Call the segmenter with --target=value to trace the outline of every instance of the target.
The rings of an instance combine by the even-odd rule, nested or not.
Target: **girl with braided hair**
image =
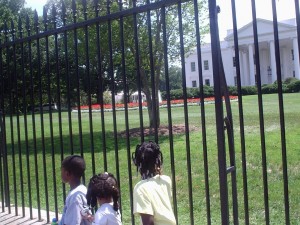
[[[118,183],[115,177],[110,173],[105,172],[105,173],[94,175],[90,180],[86,197],[87,199],[87,204],[91,206],[91,207],[95,207],[98,202],[99,207],[94,216],[93,225],[122,225],[121,219],[121,215],[119,211],[119,206],[118,202],[120,194],[118,187]]]
[[[135,215],[139,215],[143,225],[176,225],[176,220],[174,215],[171,201],[172,195],[171,181],[170,177],[162,174],[161,167],[163,163],[163,156],[159,146],[159,145],[154,142],[150,141],[148,142],[144,142],[140,145],[137,145],[136,149],[132,156],[133,161],[141,175],[141,180],[135,185],[133,195],[133,211]]]

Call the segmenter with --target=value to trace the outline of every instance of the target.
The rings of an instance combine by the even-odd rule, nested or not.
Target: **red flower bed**
[[[172,100],[170,101],[171,105],[185,104],[183,99],[178,99],[176,100]],[[200,102],[200,98],[194,98],[190,99],[187,99],[187,103],[194,104],[192,103],[196,104]],[[135,108],[139,107],[139,103],[129,103],[127,104],[128,108]],[[91,105],[91,107],[92,110],[99,110],[101,109],[101,105],[99,104],[95,104]],[[115,108],[118,109],[125,108],[125,105],[123,104],[115,104]],[[212,102],[214,101],[214,97],[209,97],[204,99],[205,102]],[[110,104],[104,104],[103,107],[105,109],[112,109],[112,105]],[[80,109],[83,110],[89,110],[89,106],[87,105],[83,105],[85,106],[80,106]],[[237,96],[229,96],[230,98],[230,100],[234,100],[238,98]],[[162,101],[160,104],[161,106],[166,105],[167,105],[167,101]],[[146,107],[148,103],[144,102],[142,104],[143,107]],[[77,108],[73,108],[76,110],[77,110]]]

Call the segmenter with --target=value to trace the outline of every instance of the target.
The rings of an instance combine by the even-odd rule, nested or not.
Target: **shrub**
[[[286,84],[288,84],[298,81],[298,79],[294,77],[288,77],[290,78],[286,78],[283,83]]]
[[[241,89],[242,95],[253,95],[257,94],[257,87],[255,86],[242,86]]]
[[[288,92],[292,92],[292,93],[296,92],[300,92],[300,80],[299,80],[292,82],[288,84],[287,85]]]
[[[182,99],[183,97],[183,90],[181,89],[177,89],[175,90],[170,90],[170,98],[171,100],[178,99]]]
[[[188,88],[187,91],[187,98],[199,98],[200,94],[199,88]]]
[[[214,95],[214,88],[210,86],[205,85],[204,87],[203,85],[203,89],[204,97],[213,97]]]
[[[236,96],[238,95],[237,87],[235,86],[228,86],[228,89],[229,95]]]

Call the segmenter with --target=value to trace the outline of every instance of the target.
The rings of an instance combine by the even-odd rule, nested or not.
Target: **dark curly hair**
[[[113,174],[109,173],[105,172],[107,173],[103,173],[96,175],[94,175],[90,180],[86,196],[87,200],[87,204],[91,206],[91,207],[95,207],[97,204],[97,198],[108,198],[112,197],[113,201],[113,207],[115,211],[118,211],[119,207],[118,201],[120,196],[120,194],[117,181]]]
[[[82,177],[86,168],[86,165],[84,160],[81,156],[77,155],[69,155],[71,156],[67,156],[62,162],[62,167],[67,171],[75,176],[75,177],[80,178]]]
[[[134,163],[137,167],[137,171],[139,171],[142,177],[142,179],[147,179],[152,177],[158,174],[161,174],[161,167],[163,163],[163,156],[161,151],[159,145],[152,141],[148,141],[150,142],[144,142],[140,145],[137,145],[136,148],[135,152],[132,154],[132,158]]]

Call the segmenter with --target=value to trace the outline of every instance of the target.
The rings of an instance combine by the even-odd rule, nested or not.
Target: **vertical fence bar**
[[[33,111],[31,115],[32,125],[33,144],[34,158],[34,163],[36,188],[36,196],[38,211],[38,219],[41,220],[41,213],[40,208],[41,210],[40,201],[39,178],[38,164],[37,153],[37,145],[36,140],[37,142],[36,131],[35,113]],[[32,48],[32,43],[30,39],[28,42],[27,50],[28,48],[29,66],[30,86],[31,86],[30,91],[30,102],[33,107],[34,105],[34,99],[33,101],[34,95],[34,86],[33,77]],[[27,36],[31,37],[31,31],[29,17],[27,13],[26,22]],[[26,108],[22,110],[26,111]]]
[[[2,59],[3,59],[2,54],[2,46],[1,48],[2,41],[1,34],[0,37],[0,182],[0,188],[1,192],[0,194],[1,198],[1,202],[2,212],[6,211],[5,210],[5,200],[4,181],[3,176],[4,178],[4,170],[5,172],[4,163],[4,158],[3,160],[4,154],[4,149],[6,146],[4,136],[4,131],[5,133],[4,126],[4,81],[4,77]]]
[[[119,161],[118,150],[118,137],[117,130],[116,113],[116,109],[115,92],[116,94],[115,87],[115,77],[113,53],[114,50],[112,44],[112,31],[111,20],[107,20],[108,30],[108,38],[109,44],[108,48],[109,54],[109,67],[108,71],[110,78],[111,91],[112,99],[112,109],[113,123],[114,143],[115,157],[117,176],[119,176],[119,173],[117,163]],[[113,3],[108,0],[107,1],[107,15],[110,15],[110,9]]]
[[[83,155],[83,146],[82,127],[81,109],[80,90],[80,79],[79,70],[78,47],[78,36],[77,29],[76,27],[73,31],[74,39],[74,54],[75,60],[74,58],[75,64],[75,69],[77,96],[77,100],[78,120],[78,125],[79,137],[80,153],[82,157]],[[74,0],[72,2],[73,25],[77,23],[77,16],[76,1]],[[85,179],[83,176],[83,181],[85,181]]]
[[[20,129],[18,129],[20,126],[20,115],[19,110],[17,110],[16,115],[17,135],[18,145],[17,143],[18,149],[18,154],[20,169],[19,167],[20,179],[20,186],[22,206],[22,215],[25,216],[25,202],[24,183],[23,175],[24,171],[23,168],[22,155],[22,151],[23,147],[21,143],[21,133]],[[15,104],[17,109],[19,109],[20,108],[19,99],[18,97],[15,103],[14,100],[11,100],[11,96],[9,102],[13,104],[10,107],[10,112],[11,134],[12,151],[13,153],[15,149],[14,138],[14,129],[15,131],[13,124],[13,110]],[[14,78],[17,81],[19,78],[18,73],[16,73],[10,77],[12,78],[10,79],[8,78],[11,83],[12,95],[15,91],[16,89],[19,94],[20,92],[18,89],[17,82],[13,82]],[[20,21],[20,18],[19,17],[18,30],[20,33],[22,28]],[[17,63],[16,61],[15,67],[17,68]],[[15,49],[15,44],[14,47]]]
[[[55,100],[52,100],[53,97],[48,99],[49,101],[49,112],[50,118],[53,119],[53,110],[52,105],[54,101],[58,103],[58,116],[59,138],[59,143],[60,148],[59,149],[61,153],[61,157],[63,157],[63,153],[64,151],[63,147],[62,130],[61,108],[60,97],[60,83],[59,62],[58,57],[59,59],[58,52],[58,35],[56,32],[54,35],[54,52],[51,56],[50,60],[50,66],[52,69],[52,63],[55,63],[55,66],[53,72],[51,70],[51,77],[53,73],[56,77],[55,81],[55,77],[52,78],[54,83],[56,81],[56,86],[57,84],[56,91],[57,95]],[[52,128],[52,160],[52,164],[53,184],[55,204],[55,211],[59,210],[58,209],[58,204],[57,195],[56,188],[57,190],[56,177],[56,169],[55,171],[56,166],[55,147],[54,141],[56,134],[54,137],[54,130],[52,126]],[[53,27],[54,31],[56,28],[56,9],[53,5],[52,12],[52,21],[50,18],[50,23],[52,22]],[[53,88],[49,86],[47,87],[51,88],[47,90],[50,92],[52,96],[52,91],[54,92]],[[51,120],[51,125],[53,122],[53,120]],[[48,77],[49,79],[50,77],[50,73]]]
[[[58,33],[54,33],[54,51],[55,65],[56,85],[56,98],[55,102],[51,102],[50,106],[52,109],[52,104],[57,104],[58,123],[59,139],[59,143],[60,157],[61,161],[63,160],[64,156],[64,142],[62,130],[62,114],[61,93],[61,77],[60,68],[62,64],[60,61],[59,52]],[[56,20],[57,14],[56,9],[53,5],[52,11],[52,15],[53,19],[52,23],[53,25],[53,29],[57,30],[57,24]],[[57,186],[55,181],[53,185],[53,186],[56,191]],[[54,177],[56,180],[56,174],[55,172]],[[55,198],[57,198],[57,194],[53,196],[55,196]],[[53,158],[53,159],[55,163],[55,158]]]
[[[283,179],[284,195],[285,217],[285,224],[288,225],[290,224],[289,203],[288,178],[287,163],[286,144],[285,125],[284,108],[283,99],[282,80],[281,67],[280,52],[279,45],[278,24],[277,18],[276,1],[272,0],[273,21],[274,37],[275,51],[276,67],[277,75],[278,93],[279,107],[281,135],[281,144],[283,172]]]
[[[210,191],[209,182],[208,165],[207,144],[206,122],[206,116],[204,102],[204,88],[203,81],[202,66],[201,47],[200,28],[198,15],[199,15],[198,5],[198,1],[194,0],[194,4],[195,24],[196,35],[197,47],[197,55],[198,63],[199,79],[200,101],[201,118],[202,132],[202,144],[203,150],[204,170],[205,188],[206,200],[207,220],[207,224],[210,225],[211,223],[211,219],[210,198]]]
[[[87,76],[88,82],[88,93],[89,117],[90,140],[90,149],[92,161],[92,169],[94,175],[95,173],[95,165],[94,160],[95,162],[94,147],[94,143],[93,124],[92,103],[91,96],[91,78],[90,73],[89,46],[89,36],[88,27],[87,24],[84,28],[85,40],[85,75]],[[84,20],[87,21],[87,5],[86,0],[83,1],[84,16]]]
[[[180,55],[181,59],[182,75],[183,99],[184,97],[184,106],[185,128],[185,133],[186,139],[185,137],[186,147],[187,164],[188,176],[188,185],[189,197],[190,219],[190,224],[193,225],[195,221],[194,220],[194,214],[193,209],[194,209],[193,205],[192,176],[191,163],[190,146],[189,125],[188,115],[187,96],[186,80],[185,65],[184,58],[185,60],[184,44],[183,39],[184,41],[183,34],[183,28],[182,24],[183,20],[182,15],[182,3],[180,0],[177,5],[178,15],[179,26],[180,42]]]
[[[18,206],[17,187],[16,168],[15,152],[15,148],[12,148],[12,154],[13,174],[14,194],[15,215],[18,215]],[[13,65],[12,80],[13,78],[12,87],[12,92],[16,94],[16,96],[18,95],[17,79],[16,53],[16,46],[14,43],[12,47],[13,61]],[[18,122],[19,114],[19,102],[17,97],[13,96],[13,106],[16,110],[16,114],[17,120]],[[11,21],[11,36],[13,43],[15,40],[15,32],[14,23],[15,22]],[[20,127],[18,123],[16,124],[18,125],[16,129],[18,134],[21,134],[20,133]],[[20,136],[18,135],[18,140],[20,140]],[[20,146],[19,144],[18,148]]]
[[[7,147],[4,152],[3,158],[5,163],[4,166],[5,169],[6,167],[5,176],[5,193],[6,199],[5,197],[6,207],[8,207],[8,212],[11,213],[10,198],[9,181],[9,177],[8,172],[9,174],[8,168],[8,164]],[[9,102],[10,106],[9,108],[10,112],[10,116],[11,142],[12,152],[14,147],[13,122],[13,118],[12,113],[13,109],[12,98],[12,92],[10,92],[9,97]],[[6,50],[6,58],[8,81],[9,81],[8,86],[11,87],[13,86],[13,83],[10,77],[8,76],[10,75],[9,68],[9,48],[7,45]],[[4,27],[5,43],[9,42],[8,41],[8,29],[6,21]]]
[[[3,170],[4,172],[3,163],[3,150],[5,146],[4,140],[3,119],[3,113],[2,108],[3,110],[2,103],[3,96],[2,93],[3,93],[1,90],[0,100],[1,98],[0,106],[1,104],[0,113],[0,182],[0,189],[1,203],[2,211],[0,212],[5,212],[5,202],[4,189]],[[3,89],[2,75],[0,73],[0,85],[2,91]],[[0,69],[2,72],[2,66],[1,64]],[[0,54],[2,54],[2,48],[0,51],[1,51]],[[1,55],[0,60],[2,60],[2,56]],[[0,44],[1,46],[1,42],[0,40]]]
[[[168,49],[167,33],[166,24],[166,9],[164,5],[161,10],[162,15],[163,31],[164,54],[164,64],[166,81],[167,97],[167,103],[168,119],[169,137],[170,151],[170,155],[172,178],[172,186],[173,200],[174,212],[177,223],[178,223],[178,209],[177,205],[176,188],[176,173],[175,162],[174,157],[175,159],[174,150],[173,137],[172,120],[172,116],[170,98],[170,81],[169,76]]]
[[[236,13],[235,0],[231,0],[232,9],[233,27],[234,40],[236,65],[237,83],[238,94],[239,110],[240,135],[241,141],[242,166],[243,180],[243,188],[244,202],[245,224],[248,225],[250,224],[249,219],[249,213],[248,192],[247,176],[246,155],[245,138],[244,125],[243,104],[243,100],[241,86],[241,77],[240,68],[239,49],[239,45],[237,33],[237,26]]]
[[[144,142],[144,124],[143,119],[142,100],[142,94],[141,96],[142,88],[141,90],[142,84],[141,76],[140,53],[138,35],[138,29],[137,14],[135,13],[133,13],[134,25],[134,34],[135,52],[135,57],[137,77],[137,82],[139,101],[139,114],[140,126],[140,130],[141,142]],[[137,0],[133,0],[133,7],[134,9],[138,6],[136,6]]]
[[[45,132],[44,117],[43,113],[40,113],[41,134],[42,150],[43,173],[44,177],[44,183],[45,199],[47,215],[47,222],[50,220],[49,215],[49,205],[48,186],[48,180],[46,179],[47,175],[46,156]],[[40,39],[38,38],[36,41],[37,49],[38,73],[39,93],[38,92],[39,98],[39,103],[42,104],[43,94],[42,82],[41,61]],[[45,29],[46,31],[47,29],[46,10],[44,6],[43,16]],[[39,32],[39,28],[37,25],[36,28],[35,33],[38,34]]]
[[[103,85],[103,81],[102,72],[103,74],[101,59],[102,59],[102,55],[100,41],[101,36],[100,35],[100,24],[98,21],[96,24],[96,36],[97,56],[97,62],[98,70],[97,68],[98,76],[98,93],[100,105],[101,117],[101,124],[102,142],[103,162],[103,167],[105,172],[107,168],[107,163],[106,144],[106,134],[104,113],[104,109],[103,92],[104,92]],[[94,0],[95,12],[95,17],[99,17],[99,2],[98,0]]]
[[[121,52],[122,58],[121,56],[122,63],[121,61],[122,69],[122,81],[124,86],[123,89],[124,94],[125,118],[126,139],[126,143],[127,161],[128,166],[129,186],[129,194],[130,198],[131,220],[134,221],[133,218],[134,217],[132,212],[133,206],[133,200],[132,202],[133,196],[133,191],[131,163],[130,141],[129,125],[128,104],[128,94],[129,92],[127,83],[126,72],[125,50],[124,33],[124,18],[120,17],[119,25],[120,29],[120,38]],[[123,11],[123,1],[119,0],[119,11]],[[121,185],[120,182],[120,175],[118,178],[119,182],[119,186]],[[119,168],[117,168],[118,172]],[[122,205],[121,203],[120,201],[120,205]]]
[[[30,153],[28,135],[28,126],[27,115],[26,110],[23,115],[24,120],[24,124],[25,144],[26,159],[27,173],[27,183],[29,203],[30,216],[31,220],[33,218],[32,205],[31,181],[30,158]],[[22,84],[23,102],[23,108],[25,109],[27,105],[26,102],[26,87],[27,89],[26,80],[26,76],[25,63],[28,62],[24,59],[28,59],[25,54],[24,51],[24,42],[21,42],[21,65],[20,65],[22,69],[21,72],[22,76],[22,80],[23,86]],[[20,34],[20,38],[22,38],[23,33],[21,20],[19,23],[20,29],[19,28]]]
[[[10,202],[9,183],[8,168],[7,155],[6,134],[6,120],[4,108],[4,99],[5,98],[1,98],[1,119],[1,156],[0,156],[3,162],[3,179],[4,183],[3,192],[2,209],[3,213],[5,210],[5,206],[8,207],[8,212],[11,213]],[[1,47],[0,57],[1,61],[1,70],[2,72],[4,67],[3,62],[3,57],[4,51],[3,53],[3,48]],[[4,74],[3,72],[1,77],[2,81],[2,87],[1,92],[3,97],[4,97]],[[7,30],[5,28],[4,34],[5,42],[7,42],[6,35]],[[1,38],[0,40],[0,45],[1,43]],[[2,185],[1,183],[1,187],[2,189]]]
[[[152,28],[151,19],[152,17],[150,13],[150,10],[147,10],[147,23],[148,33],[149,53],[150,72],[151,88],[151,102],[147,101],[148,111],[149,109],[152,114],[150,116],[150,127],[154,129],[154,138],[156,143],[158,143],[158,127],[159,123],[158,118],[159,109],[156,103],[157,100],[156,95],[156,91],[158,87],[156,87],[156,81],[155,74],[156,72],[154,66],[153,50],[152,37],[153,37],[152,32]],[[150,0],[146,0],[147,4],[150,4]],[[146,83],[149,83],[144,81],[143,85],[146,86]],[[146,91],[147,87],[145,87]]]
[[[210,19],[211,41],[211,47],[213,67],[214,92],[215,96],[215,108],[216,122],[217,142],[218,152],[219,174],[219,184],[220,194],[221,216],[221,220],[223,225],[229,225],[228,194],[226,167],[225,138],[223,120],[223,108],[222,97],[220,76],[221,72],[219,66],[221,65],[220,58],[221,60],[220,53],[218,35],[217,15],[218,11],[215,0],[211,0],[213,1],[209,1],[209,15]]]
[[[51,164],[53,180],[52,185],[55,185],[56,181],[55,162],[55,153],[54,138],[53,123],[53,119],[51,103],[52,103],[51,84],[52,84],[51,79],[51,64],[50,59],[49,42],[49,38],[47,35],[45,38],[45,44],[46,64],[46,73],[47,85],[46,89],[49,107],[48,109],[49,111],[49,117],[50,127],[49,125],[50,133],[51,154]],[[57,194],[55,188],[53,191],[54,197],[54,202],[55,210],[56,212],[58,207],[57,198]],[[45,24],[44,22],[46,32],[48,29],[49,22],[47,18],[47,12],[45,12],[44,14],[44,18]],[[41,101],[40,103],[40,115],[44,113],[43,105]]]
[[[256,73],[257,81],[256,79],[257,84],[258,96],[259,114],[260,126],[261,144],[262,162],[263,184],[264,190],[264,196],[265,212],[266,224],[269,225],[270,218],[269,213],[269,203],[268,198],[269,200],[268,187],[267,166],[266,151],[264,125],[263,104],[261,88],[261,80],[260,67],[259,52],[258,37],[257,26],[256,11],[255,0],[251,0],[252,6],[253,31],[254,36],[255,58]],[[252,74],[253,77],[256,74]]]
[[[73,155],[74,153],[73,133],[72,122],[72,117],[71,110],[72,112],[71,103],[71,99],[70,99],[72,87],[71,82],[70,70],[69,61],[68,41],[68,34],[66,30],[63,33],[64,50],[65,56],[65,62],[67,81],[67,100],[68,118],[69,142],[70,154]],[[67,26],[66,25],[66,19],[67,19],[65,3],[62,0],[62,15],[63,27]],[[65,198],[65,186],[63,183],[64,195],[64,200]]]

